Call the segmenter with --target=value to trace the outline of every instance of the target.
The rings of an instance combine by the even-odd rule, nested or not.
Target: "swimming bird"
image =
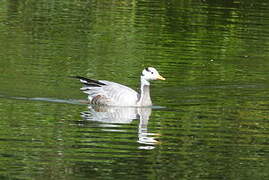
[[[95,105],[118,106],[151,106],[152,102],[150,96],[150,80],[165,80],[165,78],[161,76],[155,68],[151,67],[146,67],[142,72],[140,79],[141,83],[140,88],[140,93],[139,93],[132,89],[124,85],[118,83],[105,80],[94,80],[79,76],[71,76],[80,80],[84,85],[80,90],[87,94],[88,94],[88,99],[91,104]]]

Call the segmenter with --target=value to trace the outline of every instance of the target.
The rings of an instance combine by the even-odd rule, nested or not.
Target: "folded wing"
[[[79,81],[85,85],[81,89],[84,93],[88,94],[88,98],[91,104],[100,105],[121,106],[136,106],[138,101],[139,95],[137,92],[132,89],[128,87],[114,82],[102,80],[94,80],[86,78],[79,76],[74,76],[72,77],[81,80]]]

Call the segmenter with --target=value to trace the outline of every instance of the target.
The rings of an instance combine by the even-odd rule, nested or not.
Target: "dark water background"
[[[117,1],[107,0],[72,1],[70,0],[48,1],[4,0],[0,4],[0,179],[198,179],[240,179],[248,180],[269,178],[269,31],[269,2],[265,0],[216,0],[180,0],[176,1],[148,0]],[[153,82],[151,92],[155,107],[136,109],[94,109],[78,102],[87,97],[79,91],[81,85],[67,76],[80,75],[97,79],[104,79],[118,82],[137,89],[141,70],[148,66],[154,66],[167,80],[163,82]]]

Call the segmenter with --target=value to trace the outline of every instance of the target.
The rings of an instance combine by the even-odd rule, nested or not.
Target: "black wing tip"
[[[83,81],[83,84],[91,86],[98,86],[107,85],[97,80],[95,80],[87,78],[80,76],[70,76],[68,77],[78,79],[86,82],[84,83]]]
[[[81,76],[68,76],[69,78],[80,79],[87,79]]]

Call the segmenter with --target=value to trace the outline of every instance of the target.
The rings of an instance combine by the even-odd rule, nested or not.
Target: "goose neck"
[[[150,96],[150,83],[146,80],[142,78],[141,79],[141,84],[140,95],[139,104],[142,106],[151,106],[152,104]]]

